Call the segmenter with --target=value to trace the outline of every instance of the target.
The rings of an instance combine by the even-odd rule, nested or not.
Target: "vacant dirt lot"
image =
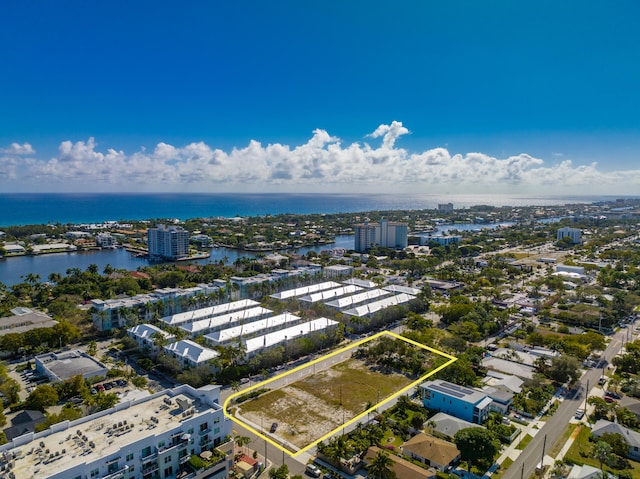
[[[317,373],[281,389],[272,391],[240,405],[239,412],[246,419],[268,431],[273,422],[279,423],[275,435],[301,448],[339,427],[344,423],[411,383],[411,379],[401,374],[387,374],[369,369],[362,361],[350,359],[329,369]]]

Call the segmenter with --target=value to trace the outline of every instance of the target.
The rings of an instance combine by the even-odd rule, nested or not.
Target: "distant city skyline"
[[[640,5],[630,0],[608,5],[593,1],[480,2],[465,0],[453,2],[409,1],[392,6],[386,2],[324,2],[320,5],[290,1],[270,3],[198,1],[178,6],[169,2],[93,3],[71,1],[48,3],[4,2],[0,7],[3,24],[0,41],[0,192],[287,192],[483,194],[637,194],[640,189],[640,63],[636,61],[640,35],[635,23],[640,13]]]

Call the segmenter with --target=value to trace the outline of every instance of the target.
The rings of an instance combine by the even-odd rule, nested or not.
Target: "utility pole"
[[[587,405],[587,401],[589,393],[589,381],[588,379],[586,385],[585,398],[585,402],[584,409],[586,415]]]
[[[524,471],[524,465],[525,467],[524,461],[523,461],[521,469],[521,479],[523,479]]]
[[[544,470],[544,458],[546,446],[546,443],[547,435],[545,434],[543,441],[542,453],[541,458],[541,472],[545,471]]]

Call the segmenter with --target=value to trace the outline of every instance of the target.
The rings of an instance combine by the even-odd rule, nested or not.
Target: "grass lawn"
[[[516,447],[516,448],[520,450],[524,450],[529,443],[533,438],[531,435],[527,434],[528,435],[525,435]]]
[[[513,463],[513,461],[511,458],[507,457],[503,463],[501,464],[499,469],[494,473],[490,476],[494,479],[499,479]]]
[[[596,459],[591,457],[591,452],[593,448],[593,443],[589,441],[591,430],[587,427],[583,427],[578,436],[568,451],[564,458],[565,462],[571,462],[577,464],[587,464],[599,468],[600,466],[599,461]],[[628,460],[632,467],[630,470],[634,478],[640,479],[640,463]],[[617,475],[617,471],[612,469],[605,465],[604,468],[605,472],[610,472]]]
[[[577,428],[578,424],[569,424],[565,429],[560,437],[549,451],[548,455],[555,458],[558,454],[573,432]]]

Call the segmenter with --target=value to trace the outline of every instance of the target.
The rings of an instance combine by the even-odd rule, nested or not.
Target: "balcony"
[[[114,472],[104,476],[103,477],[102,479],[124,479],[125,475],[130,467],[126,464],[125,466],[117,471]]]
[[[153,462],[153,463],[149,462],[147,463],[142,465],[142,473],[143,475],[150,474],[156,471],[158,471],[159,467],[157,463]]]

